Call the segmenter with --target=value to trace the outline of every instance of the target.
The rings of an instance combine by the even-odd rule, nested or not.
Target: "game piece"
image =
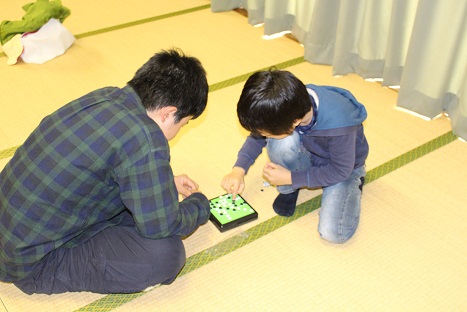
[[[231,194],[225,194],[209,200],[211,209],[210,219],[219,230],[223,232],[249,222],[258,218],[258,214],[238,193],[235,200],[233,200]]]

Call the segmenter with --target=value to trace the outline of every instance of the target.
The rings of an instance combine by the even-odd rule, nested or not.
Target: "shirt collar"
[[[307,88],[308,93],[310,94],[310,98],[312,105],[313,114],[312,119],[308,125],[302,126],[297,126],[296,129],[300,134],[306,133],[312,129],[315,126],[318,114],[318,108],[319,102],[316,93],[312,90]]]

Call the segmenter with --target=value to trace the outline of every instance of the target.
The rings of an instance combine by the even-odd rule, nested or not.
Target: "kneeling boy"
[[[365,174],[365,163],[369,150],[362,123],[367,117],[366,109],[350,92],[342,88],[327,86],[305,85],[291,73],[286,71],[272,70],[258,72],[252,75],[245,84],[237,106],[237,112],[240,123],[245,129],[251,132],[238,154],[237,160],[231,173],[225,176],[221,184],[224,189],[234,195],[242,192],[244,188],[244,177],[250,167],[266,146],[270,161],[265,164],[262,174],[270,183],[277,186],[279,193],[273,204],[274,211],[279,215],[288,217],[294,214],[300,188],[317,188],[322,187],[323,191],[318,230],[322,238],[333,243],[345,243],[355,234],[359,222],[362,190]]]

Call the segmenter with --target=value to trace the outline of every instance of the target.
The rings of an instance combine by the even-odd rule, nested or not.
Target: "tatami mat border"
[[[112,31],[130,27],[163,19],[170,18],[176,16],[194,12],[210,8],[211,4],[206,4],[208,5],[204,5],[187,9],[169,13],[152,17],[121,24],[92,31],[87,32],[80,34],[75,35],[75,38],[78,39],[95,35],[101,34]],[[2,51],[0,53],[0,57],[4,57],[7,55]]]
[[[278,69],[282,69],[305,62],[304,57],[303,56],[280,63],[267,67],[245,74],[232,78],[228,79],[224,81],[213,84],[209,86],[209,92],[211,92],[231,86],[238,83],[246,81],[251,75],[257,71],[266,70],[273,69],[271,68]]]
[[[17,148],[19,148],[19,146],[14,146],[16,147],[13,147],[0,151],[0,159],[4,159],[13,156]]]
[[[210,8],[210,4],[204,5],[196,7],[178,11],[157,16],[152,17],[131,22],[121,24],[88,32],[76,35],[75,34],[75,38],[78,39],[108,32],[121,29],[126,28],[151,22],[176,16],[194,12]]]
[[[231,237],[215,245],[188,258],[185,266],[182,270],[179,276],[185,275],[252,242],[290,223],[319,208],[321,201],[321,194],[299,205],[296,210],[295,214],[291,217],[287,218],[276,216],[257,225],[240,234]],[[456,140],[457,138],[452,132],[448,132],[381,165],[367,172],[366,183],[369,183],[423,156]],[[116,294],[108,295],[77,310],[75,312],[96,311],[110,311],[145,294],[146,293],[137,293],[135,294]]]

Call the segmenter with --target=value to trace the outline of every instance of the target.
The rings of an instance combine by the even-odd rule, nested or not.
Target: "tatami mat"
[[[462,209],[467,198],[463,185],[453,186],[445,180],[463,180],[467,174],[467,167],[457,168],[446,162],[446,156],[453,162],[461,163],[467,150],[466,144],[456,141],[366,186],[360,230],[352,241],[342,246],[331,245],[320,240],[316,231],[318,220],[318,211],[313,212],[274,232],[177,280],[172,287],[161,287],[142,297],[122,306],[114,311],[140,310],[150,306],[156,311],[254,311],[388,311],[463,311],[467,306],[467,286],[464,282],[467,277],[467,268],[464,264],[467,244],[465,230],[466,210]],[[419,181],[429,181],[432,183],[421,185]]]
[[[208,72],[208,80],[210,84],[215,83],[265,67],[299,57],[303,54],[303,49],[293,42],[284,38],[272,41],[261,41],[261,30],[249,27],[239,21],[245,21],[237,13],[231,12],[224,15],[212,14],[208,8],[187,14],[79,39],[64,55],[44,64],[39,65],[22,63],[7,67],[5,58],[0,58],[0,79],[8,84],[8,88],[2,88],[0,99],[8,113],[0,115],[0,131],[4,132],[10,144],[19,145],[45,115],[53,111],[65,103],[87,92],[103,86],[111,85],[122,86],[132,77],[134,73],[148,58],[161,49],[179,47],[188,54],[196,56],[201,60]],[[12,147],[2,140],[0,150]],[[247,46],[255,46],[255,56],[251,58],[251,50]],[[34,102],[20,105],[13,103],[23,103],[25,97]],[[239,28],[235,28],[232,21],[236,21]],[[214,31],[212,25],[220,25]]]
[[[128,23],[148,19],[157,16],[172,15],[185,10],[196,8],[209,6],[210,0],[173,0],[169,1],[157,0],[140,0],[136,3],[125,1],[113,1],[109,0],[93,1],[86,0],[82,1],[61,1],[64,6],[70,9],[71,15],[65,19],[64,25],[75,35],[79,35]],[[35,1],[2,0],[1,4],[0,21],[7,20],[14,21],[21,20],[25,12],[22,8],[23,5]]]
[[[0,312],[37,311],[134,311],[279,311],[287,308],[291,311],[415,311],[467,311],[466,293],[466,216],[463,204],[467,199],[462,187],[467,173],[464,157],[467,146],[459,141],[440,143],[430,153],[413,151],[425,143],[435,141],[450,130],[449,120],[444,117],[428,122],[394,109],[398,93],[353,75],[333,79],[330,66],[308,64],[301,59],[303,48],[292,40],[284,38],[268,41],[261,39],[263,29],[250,27],[244,17],[235,12],[211,13],[208,1],[194,0],[159,1],[120,2],[100,1],[62,2],[73,11],[64,24],[79,38],[64,55],[42,65],[23,64],[7,66],[5,57],[0,57],[0,77],[2,84],[0,95],[0,169],[9,161],[15,146],[20,145],[43,117],[69,101],[91,90],[105,86],[122,86],[151,55],[161,49],[178,47],[201,60],[207,71],[211,89],[206,113],[183,128],[178,137],[170,143],[173,169],[176,174],[186,173],[200,184],[201,190],[210,198],[221,194],[220,181],[233,165],[238,150],[247,134],[237,123],[235,107],[245,79],[253,71],[274,66],[290,70],[306,83],[334,85],[348,89],[366,105],[369,115],[365,127],[371,150],[366,167],[375,180],[365,185],[361,226],[356,236],[346,245],[336,246],[323,242],[317,235],[318,209],[290,222],[275,216],[271,204],[277,193],[275,189],[263,186],[261,172],[266,156],[262,155],[246,177],[247,188],[243,194],[259,213],[258,220],[222,234],[209,222],[185,240],[188,261],[180,276],[172,285],[160,287],[146,294],[107,296],[89,293],[69,293],[58,295],[25,295],[12,285],[0,283]],[[0,19],[19,19],[22,13],[16,1],[7,0],[0,3]],[[319,202],[320,190],[305,190],[300,193],[301,210],[310,209],[306,204]],[[384,170],[387,163],[408,152],[414,160],[394,171]],[[115,26],[137,21],[131,28]]]
[[[446,180],[463,180],[467,175],[467,167],[458,168],[445,161],[447,156],[454,163],[461,163],[467,151],[467,145],[456,141],[413,162],[365,186],[362,218],[359,232],[349,243],[339,246],[328,244],[319,239],[317,232],[318,212],[314,211],[287,226],[276,231],[177,280],[172,287],[161,287],[142,297],[122,306],[114,311],[142,310],[150,305],[154,311],[253,311],[377,311],[463,311],[467,306],[467,286],[464,282],[467,277],[467,268],[464,264],[467,244],[465,229],[466,211],[463,207],[467,199],[463,184],[453,185]],[[431,181],[421,185],[420,181]]]

